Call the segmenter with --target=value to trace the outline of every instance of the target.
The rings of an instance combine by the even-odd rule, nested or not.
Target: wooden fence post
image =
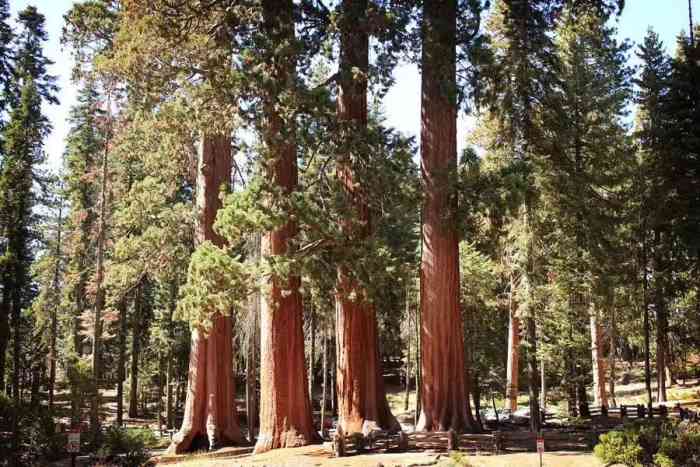
[[[495,454],[500,454],[503,449],[503,442],[500,431],[495,431],[494,434],[494,440]]]
[[[333,446],[334,452],[336,457],[341,457],[345,456],[345,437],[342,429],[339,425],[334,437]]]
[[[455,430],[451,428],[448,432],[448,442],[447,447],[448,451],[458,450],[459,448],[459,439],[457,434]]]
[[[403,431],[400,431],[399,434],[398,442],[398,446],[399,450],[403,452],[408,450],[408,438],[407,434]]]

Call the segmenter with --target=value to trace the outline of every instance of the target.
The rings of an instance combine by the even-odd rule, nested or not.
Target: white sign
[[[536,441],[537,443],[537,451],[539,454],[543,454],[545,450],[544,443],[544,438],[540,437],[538,437]]]
[[[69,431],[68,434],[66,450],[70,453],[80,453],[80,431]]]

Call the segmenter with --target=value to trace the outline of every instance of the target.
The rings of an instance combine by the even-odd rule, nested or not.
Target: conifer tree
[[[653,230],[666,222],[662,219],[667,216],[668,200],[658,202],[668,196],[668,160],[664,149],[666,138],[665,131],[667,127],[666,102],[669,91],[671,68],[670,59],[666,55],[657,34],[650,29],[637,53],[642,63],[642,69],[638,80],[636,80],[637,89],[635,101],[637,106],[635,138],[639,148],[640,179],[638,184],[640,198],[637,231],[639,250],[640,276],[643,283],[643,316],[645,379],[648,406],[651,407],[652,399],[650,355],[650,326],[649,309],[653,297],[663,301],[661,293],[651,295],[649,276],[655,278],[654,282],[660,286],[662,282],[660,271],[656,270],[650,275],[652,250],[660,253],[662,246],[654,243]],[[664,303],[656,302],[657,310],[663,310]],[[657,369],[664,361],[657,356]],[[661,391],[663,386],[659,385],[657,389]]]

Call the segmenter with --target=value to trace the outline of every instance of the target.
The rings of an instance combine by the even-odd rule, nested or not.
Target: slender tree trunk
[[[290,275],[281,277],[273,274],[268,279],[269,290],[266,291],[261,303],[260,431],[255,448],[255,452],[264,452],[271,449],[306,445],[319,439],[314,427],[307,385],[303,329],[303,308],[299,276]],[[264,104],[265,118],[263,137],[270,158],[267,163],[268,179],[288,197],[297,189],[298,177],[296,161],[295,130],[293,119],[279,114],[277,105],[280,93],[288,91],[293,92],[296,70],[295,58],[276,53],[270,56],[271,66],[275,89],[268,89]],[[294,42],[293,2],[289,0],[262,0],[265,27],[269,40],[275,44]],[[296,225],[291,220],[284,225],[264,234],[261,244],[261,252],[264,257],[271,259],[289,254],[289,242],[297,233]]]
[[[339,410],[339,424],[346,433],[367,432],[373,429],[399,429],[398,423],[391,413],[386,397],[380,360],[375,311],[366,294],[352,277],[352,271],[344,266],[338,269],[336,332],[337,368],[337,386]],[[367,0],[343,0],[340,27],[339,93],[337,101],[337,115],[341,130],[349,140],[345,146],[350,152],[352,136],[367,130],[367,83],[369,39],[366,12]],[[341,227],[349,243],[362,242],[371,234],[371,214],[368,205],[368,195],[352,163],[352,152],[340,154],[337,173],[345,192],[346,198],[353,208],[354,219],[341,219]]]
[[[173,324],[173,318],[177,305],[178,283],[176,278],[170,282],[170,311],[167,324],[168,338],[168,349],[166,357],[166,428],[169,430],[173,428],[175,424],[174,415],[174,402],[173,386],[177,380],[174,374],[173,362],[174,356],[174,342],[175,338]]]
[[[173,393],[173,372],[172,355],[168,354],[166,357],[166,373],[165,377],[166,381],[166,391],[165,395],[166,399],[165,408],[166,414],[165,419],[166,429],[170,430],[174,426]]]
[[[248,428],[248,438],[251,443],[255,443],[255,439],[257,422],[256,418],[258,413],[256,392],[257,384],[257,363],[256,359],[257,351],[257,335],[260,298],[258,294],[254,294],[251,299],[251,321],[248,336],[248,350],[246,362],[246,413]],[[259,242],[256,242],[257,249],[259,250]]]
[[[117,406],[116,421],[118,426],[123,426],[124,398],[124,383],[126,376],[126,345],[127,323],[127,309],[126,298],[119,303],[119,320],[120,324],[119,341],[118,367],[117,386]]]
[[[308,367],[308,385],[309,397],[313,408],[313,397],[314,375],[315,342],[316,338],[316,330],[315,315],[312,308],[309,310],[310,326],[310,351]]]
[[[644,364],[645,386],[647,394],[647,406],[650,411],[652,407],[651,371],[650,356],[650,330],[649,307],[649,296],[648,271],[647,267],[648,261],[647,248],[646,239],[642,239],[642,274],[643,296],[643,320],[644,342]],[[643,231],[646,232],[645,226]]]
[[[100,400],[99,388],[102,376],[102,313],[105,305],[104,272],[104,254],[106,238],[106,217],[108,161],[111,128],[107,128],[107,140],[104,146],[101,165],[101,177],[99,205],[100,206],[97,229],[96,264],[95,287],[96,287],[95,298],[93,340],[93,368],[93,386],[91,390],[90,424],[93,437],[97,438],[99,434],[100,422],[99,416]],[[108,96],[107,104],[109,113],[111,106],[111,101]],[[111,125],[111,116],[108,116],[108,125]]]
[[[566,384],[568,413],[570,417],[574,417],[578,416],[576,389],[577,372],[576,371],[576,364],[573,350],[570,346],[567,350],[567,356],[565,365],[567,370],[567,377]],[[570,313],[569,342],[573,344],[573,317]]]
[[[613,305],[611,309],[611,323],[609,347],[609,363],[608,365],[610,369],[609,385],[610,407],[617,407],[615,395],[616,362],[615,360],[616,356],[616,326],[615,309]]]
[[[509,409],[514,412],[518,409],[519,381],[520,336],[520,320],[516,315],[516,308],[513,296],[515,292],[513,280],[511,276],[511,291],[509,295],[509,316],[508,339],[507,373],[506,384],[506,399]]]
[[[325,325],[323,328],[322,355],[322,368],[323,372],[322,383],[322,393],[320,411],[320,429],[322,437],[325,439],[326,435],[325,423],[327,399],[328,379],[328,367],[327,363],[328,357],[328,331]]]
[[[134,310],[131,322],[132,326],[131,368],[130,369],[130,390],[128,416],[131,418],[138,418],[138,401],[139,361],[140,355],[141,333],[143,306],[143,282],[137,286],[135,293]]]
[[[667,311],[665,308],[665,303],[661,303],[657,300],[656,355],[657,396],[656,399],[658,403],[667,402],[666,385],[666,376],[667,362],[666,364],[668,339],[667,330],[668,325],[667,316]]]
[[[692,0],[688,0],[688,7],[689,29],[689,33],[690,43],[692,46],[695,42],[694,35],[694,26],[692,8]]]
[[[55,303],[52,309],[50,326],[51,332],[50,337],[49,354],[48,358],[49,362],[48,405],[51,412],[53,410],[54,402],[54,394],[56,378],[56,346],[58,327],[58,311],[61,293],[60,288],[60,278],[62,247],[62,239],[63,203],[61,199],[59,206],[57,227],[56,248],[56,261],[52,286]]]
[[[9,295],[12,288],[11,280],[9,277],[5,277],[3,281],[3,289],[2,298],[0,302],[0,392],[6,392],[5,377],[7,345],[10,340],[10,323],[9,321],[11,312],[10,299]]]
[[[11,324],[13,333],[13,362],[12,385],[12,391],[14,407],[19,408],[22,402],[21,393],[20,371],[21,367],[21,341],[22,337],[21,322],[21,310],[22,306],[20,292],[16,288],[11,292],[12,298]],[[16,410],[13,419],[13,441],[18,441],[17,411]]]
[[[415,326],[416,346],[414,372],[415,370],[415,396],[414,427],[418,426],[418,422],[421,411],[421,390],[422,386],[421,363],[421,355],[422,351],[421,340],[421,331],[422,327],[421,316],[421,310],[420,305],[416,307]],[[418,292],[419,296],[421,288],[420,286],[421,280],[419,275],[418,281],[419,283]],[[417,300],[420,304],[420,295]],[[422,250],[422,242],[421,244],[421,252]]]
[[[536,350],[536,323],[534,317],[528,316],[526,319],[528,343],[527,357],[528,367],[528,374],[530,421],[530,429],[534,432],[539,431],[541,425],[538,395],[539,390],[538,385],[538,376]]]
[[[667,398],[666,391],[666,359],[668,351],[668,328],[667,305],[665,293],[666,265],[662,258],[664,246],[662,242],[663,236],[662,232],[658,229],[654,231],[655,238],[654,265],[654,294],[656,314],[656,366],[657,388],[657,403],[666,402]]]
[[[606,387],[606,373],[605,362],[603,352],[603,338],[602,331],[599,320],[598,311],[593,304],[589,310],[590,320],[591,345],[592,365],[593,379],[594,405],[604,407],[608,406]]]
[[[407,328],[406,339],[406,347],[405,368],[404,372],[405,376],[404,410],[404,412],[408,412],[409,408],[410,389],[411,369],[411,329],[412,325],[411,321],[410,302],[410,292],[409,283],[408,280],[405,290],[405,311]]]
[[[209,310],[213,313],[212,327],[206,335],[201,328],[194,328],[192,332],[186,399],[182,426],[168,449],[168,453],[181,453],[198,447],[207,446],[211,449],[230,444],[245,444],[246,440],[240,431],[234,399],[235,391],[232,366],[233,351],[232,346],[232,323],[227,310]],[[198,157],[196,202],[197,216],[195,239],[197,246],[207,240],[221,247],[225,241],[213,231],[213,225],[221,202],[219,196],[221,187],[230,187],[232,162],[231,155],[231,138],[227,135],[204,135],[200,144]]]
[[[545,361],[543,358],[540,363],[540,407],[543,412],[546,408],[546,391],[547,387],[546,384]]]
[[[424,193],[422,236],[421,291],[420,301],[422,326],[421,358],[422,370],[421,413],[417,426],[418,430],[454,430],[459,432],[474,429],[466,386],[462,319],[459,308],[458,235],[456,225],[456,199],[453,183],[457,164],[456,143],[456,0],[425,0],[424,5],[423,24],[421,126],[421,153]]]

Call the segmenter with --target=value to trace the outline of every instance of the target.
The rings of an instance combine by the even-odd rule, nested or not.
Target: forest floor
[[[267,453],[255,455],[240,455],[206,460],[190,457],[176,463],[158,464],[183,467],[230,467],[234,466],[247,467],[277,466],[292,467],[313,467],[318,466],[341,467],[392,467],[429,466],[446,467],[450,466],[461,467],[516,467],[540,467],[539,456],[535,453],[523,453],[494,456],[469,456],[451,457],[450,455],[425,452],[359,455],[339,458],[332,457],[329,447],[316,446],[271,451]],[[593,467],[604,466],[590,453],[558,452],[544,454],[542,465],[546,467]]]

